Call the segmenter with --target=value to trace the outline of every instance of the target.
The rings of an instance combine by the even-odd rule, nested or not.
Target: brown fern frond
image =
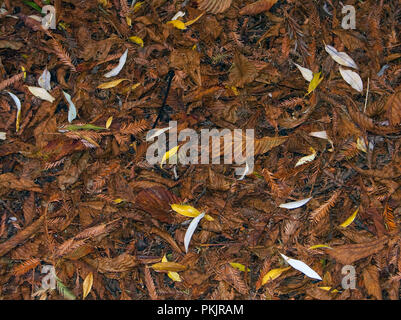
[[[281,108],[293,108],[297,106],[297,105],[301,105],[303,108],[305,105],[305,101],[303,98],[297,97],[295,98],[291,98],[286,100],[282,102],[278,105]]]
[[[92,227],[89,228],[82,231],[75,236],[75,239],[83,239],[92,238],[104,233],[108,232],[106,224],[100,224],[100,225]]]
[[[343,158],[344,158],[347,160],[349,160],[358,155],[359,151],[357,148],[357,144],[354,142],[349,142],[343,146],[339,152],[340,158],[339,160]]]
[[[37,267],[40,263],[40,259],[36,258],[32,258],[24,262],[13,268],[12,273],[16,276],[20,276]]]
[[[56,250],[56,256],[60,257],[65,255],[84,245],[85,244],[85,240],[81,240],[77,241],[73,238],[66,241],[60,245],[58,247]]]
[[[125,17],[129,14],[129,7],[127,1],[128,0],[120,0],[121,9],[120,12],[120,16]]]
[[[17,82],[22,79],[23,79],[24,75],[23,71],[22,73],[20,73],[11,77],[11,78],[4,80],[1,82],[0,83],[0,90],[2,90],[11,85]]]
[[[71,67],[70,68],[72,72],[76,72],[76,69],[68,53],[57,40],[53,38],[54,39],[50,40],[56,54],[63,64],[69,67]]]
[[[270,269],[271,267],[271,260],[266,258],[261,269],[259,273],[259,276],[257,281],[255,285],[255,289],[257,290],[260,288],[264,277]]]
[[[266,182],[269,186],[271,190],[271,191],[276,197],[281,198],[283,195],[283,191],[281,187],[277,184],[276,179],[272,173],[268,170],[266,168],[262,170],[262,174]]]
[[[391,208],[387,203],[386,205],[383,212],[383,216],[384,222],[387,228],[390,232],[396,230],[397,228],[397,226],[394,220],[393,208]]]
[[[49,170],[59,166],[64,163],[64,162],[66,158],[65,157],[55,162],[50,162],[52,163],[47,162],[45,163],[44,168],[45,170]]]
[[[122,124],[122,125],[120,129],[120,133],[125,134],[131,134],[136,135],[142,132],[148,128],[149,128],[149,125],[146,119],[140,119],[142,120],[137,120],[131,123],[127,124]]]
[[[311,213],[310,218],[315,223],[317,223],[327,216],[329,211],[335,204],[340,195],[341,191],[339,188],[329,199],[322,205],[316,209]]]
[[[199,9],[202,10],[215,14],[220,13],[224,11],[229,8],[232,2],[232,0],[198,0]]]
[[[145,279],[145,283],[148,290],[149,295],[152,300],[157,300],[159,299],[157,293],[155,285],[151,276],[151,274],[148,267],[145,267],[144,269]]]
[[[248,288],[245,281],[244,281],[240,272],[240,271],[234,268],[230,265],[229,264],[225,264],[220,267],[220,271],[219,276],[238,291],[239,293],[243,294],[247,294],[248,292]]]

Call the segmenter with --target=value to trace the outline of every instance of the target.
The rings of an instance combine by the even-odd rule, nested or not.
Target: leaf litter
[[[0,75],[0,299],[136,299],[260,299],[264,300],[311,299],[400,299],[400,257],[401,181],[400,160],[401,133],[400,14],[397,1],[354,1],[357,17],[356,30],[341,29],[341,6],[317,1],[233,0],[159,1],[67,1],[56,1],[57,29],[41,28],[41,1],[5,1],[1,11],[2,29]],[[151,166],[145,159],[151,141],[173,132],[169,120],[176,121],[178,134],[185,129],[254,129],[254,167],[243,162],[244,173],[238,180],[233,164],[184,165],[174,162],[181,144],[160,155],[162,162]],[[358,276],[355,290],[343,290],[341,267],[352,263]],[[53,266],[57,290],[44,290],[38,275],[45,265]]]

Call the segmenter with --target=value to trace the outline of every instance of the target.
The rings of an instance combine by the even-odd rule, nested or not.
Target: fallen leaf
[[[93,281],[93,273],[91,272],[89,272],[87,276],[85,278],[83,282],[83,299],[85,299],[91,290],[92,289]]]

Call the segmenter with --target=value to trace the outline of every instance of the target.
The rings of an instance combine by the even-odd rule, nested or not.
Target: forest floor
[[[55,0],[50,1],[0,0],[0,183],[0,300],[39,299],[139,300],[156,299],[296,300],[399,299],[401,274],[401,148],[401,8],[397,0],[332,1],[312,0],[143,0]],[[174,149],[172,130],[182,131],[187,128],[200,135],[201,130],[212,129],[229,132],[253,132],[253,157],[246,163],[223,158],[223,149],[218,150],[219,164],[172,163],[185,145],[182,140]],[[170,143],[156,164],[148,162],[150,145],[162,137],[168,137]],[[40,13],[45,5],[50,5],[47,15]],[[236,170],[245,167],[247,171],[241,177]],[[192,149],[204,155],[204,147]],[[247,150],[241,143],[240,153]]]

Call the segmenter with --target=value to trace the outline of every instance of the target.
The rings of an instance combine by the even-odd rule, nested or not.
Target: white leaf
[[[193,234],[197,226],[200,221],[205,215],[205,213],[201,213],[192,220],[186,232],[184,239],[184,244],[186,252],[188,252],[188,247]]]
[[[55,99],[54,97],[49,94],[46,90],[40,87],[38,87],[28,86],[29,91],[35,96],[43,100],[44,100],[48,101],[52,103]]]
[[[283,254],[280,253],[280,254],[284,259],[287,263],[295,269],[303,273],[307,276],[314,279],[322,280],[322,278],[312,269],[306,264],[303,262],[299,260],[293,259],[288,257]]]
[[[0,132],[0,140],[6,140],[6,132]]]
[[[19,113],[21,110],[21,103],[18,97],[12,93],[8,91],[6,91],[12,98],[14,101],[17,107]]]
[[[304,205],[312,199],[312,197],[310,197],[308,198],[292,202],[284,203],[279,205],[279,207],[289,209],[293,209],[298,208]]]
[[[63,93],[66,99],[69,104],[68,116],[68,120],[70,123],[75,119],[77,115],[76,108],[74,104],[71,99],[71,96],[67,93],[63,91]]]
[[[168,127],[164,128],[158,129],[153,129],[148,132],[149,136],[147,134],[146,141],[149,141],[154,138],[158,136],[164,132],[172,128],[173,127]]]
[[[345,81],[353,88],[359,92],[363,92],[363,83],[360,77],[356,72],[346,69],[344,69],[340,67],[339,69],[342,76]]]
[[[181,11],[178,11],[171,20],[171,21],[176,20],[181,17],[185,16],[185,13]]]
[[[305,156],[299,159],[296,164],[295,167],[299,166],[312,161],[314,160],[316,156],[316,152],[312,153],[311,155]]]
[[[323,139],[329,140],[328,135],[327,137],[327,132],[325,131],[316,131],[318,132],[313,132],[309,133],[309,135],[315,137]]]
[[[108,78],[114,76],[118,75],[120,71],[121,71],[124,66],[126,62],[128,51],[128,49],[126,49],[126,50],[120,58],[119,61],[118,65],[113,69],[109,72],[104,75],[104,76]]]
[[[295,63],[294,63],[297,67],[301,73],[305,80],[307,80],[309,83],[313,78],[313,72],[309,69],[303,67]]]
[[[48,91],[52,90],[51,89],[50,81],[51,79],[51,75],[49,71],[48,71],[46,67],[45,69],[40,77],[39,76],[38,82],[39,86],[43,88]]]
[[[329,53],[333,60],[334,60],[341,65],[357,69],[359,68],[357,66],[353,59],[344,52],[340,52],[338,51],[333,47],[329,45],[325,45],[325,50]]]
[[[243,172],[241,176],[238,180],[243,180],[246,175],[247,175],[250,170],[248,164],[248,162],[246,162],[245,169],[244,167]]]

